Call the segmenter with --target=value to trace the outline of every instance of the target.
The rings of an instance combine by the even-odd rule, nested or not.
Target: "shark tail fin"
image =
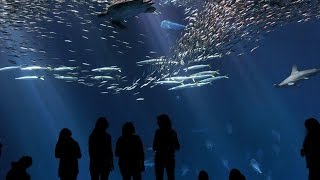
[[[291,74],[298,72],[297,66],[295,65],[293,65],[292,69]]]

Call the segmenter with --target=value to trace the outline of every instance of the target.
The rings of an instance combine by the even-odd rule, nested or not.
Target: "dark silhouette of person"
[[[2,154],[2,148],[3,146],[0,142],[0,158]]]
[[[241,170],[236,169],[232,169],[230,172],[229,176],[229,180],[246,180],[246,177],[239,171]]]
[[[55,150],[55,157],[61,160],[59,162],[59,167],[58,174],[61,180],[76,180],[79,172],[78,163],[78,159],[80,159],[82,155],[81,154],[80,148],[78,143],[72,138],[72,133],[69,129],[65,128],[60,131],[60,133],[59,137]]]
[[[309,180],[319,180],[320,178],[320,126],[319,122],[315,119],[314,118],[310,118],[305,121],[305,125],[307,132],[307,133],[304,140],[302,149],[301,150],[301,156],[305,157],[306,161],[307,167],[309,170]]]
[[[172,128],[171,121],[168,115],[164,114],[161,115],[157,117],[157,122],[159,127],[156,131],[154,138],[153,147],[154,152],[155,150],[155,166],[156,180],[163,180],[164,176],[164,169],[166,169],[168,180],[174,180],[175,178],[175,151],[179,150],[180,148],[180,144],[178,139],[177,134]]]
[[[207,172],[203,170],[202,169],[199,173],[198,178],[198,180],[209,180],[209,176]]]
[[[26,170],[30,167],[31,167],[32,163],[32,158],[29,156],[24,156],[21,158],[16,162],[12,162],[11,165],[12,166],[10,170],[9,171],[6,176],[6,180],[30,180],[31,178],[29,174],[28,174]]]
[[[141,180],[141,172],[145,170],[144,163],[144,151],[142,142],[139,136],[135,134],[135,128],[133,124],[134,123],[128,122],[123,125],[122,130],[122,135],[117,141],[116,145],[115,154],[119,159],[119,164],[120,172],[123,178],[123,180],[129,180],[133,177],[133,180]]]
[[[102,117],[100,117],[97,121],[94,129],[89,138],[89,147],[90,165],[90,169],[91,179],[94,180],[108,180],[110,172],[114,169],[113,160],[112,143],[111,136],[106,132],[107,128],[108,130],[109,124],[106,118]]]

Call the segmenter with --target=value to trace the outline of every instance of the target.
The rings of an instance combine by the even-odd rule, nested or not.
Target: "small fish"
[[[112,67],[105,67],[93,69],[90,71],[94,72],[98,72],[111,71],[116,71],[121,72],[121,69],[115,66],[110,66]]]
[[[262,174],[261,168],[259,163],[254,159],[251,159],[250,162],[250,164],[254,171],[255,171],[260,174]]]
[[[253,48],[249,51],[252,52],[259,48],[259,46],[257,46]]]
[[[71,81],[76,81],[79,79],[77,77],[69,76],[65,76],[55,75],[54,78],[62,80]]]
[[[28,66],[26,67],[20,67],[20,70],[26,71],[41,70],[49,70],[51,69],[47,67],[35,66]]]
[[[89,38],[85,36],[80,36],[85,39],[89,39]]]
[[[15,78],[17,80],[36,80],[34,79],[44,80],[44,76],[24,76]]]
[[[106,80],[106,79],[110,80],[114,80],[114,78],[110,76],[95,76],[91,77],[91,79],[98,80]]]
[[[60,66],[62,67],[53,68],[50,70],[57,71],[72,71],[80,67],[74,67]]]
[[[207,67],[211,68],[211,66],[209,65],[193,65],[195,66],[191,66],[184,69],[186,71],[199,69]]]
[[[21,67],[19,66],[8,66],[10,67],[6,67],[0,68],[0,71],[6,71],[11,70],[18,69]]]

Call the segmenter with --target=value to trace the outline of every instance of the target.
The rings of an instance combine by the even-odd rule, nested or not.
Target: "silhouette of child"
[[[31,167],[32,163],[32,158],[29,156],[24,156],[17,162],[12,162],[11,166],[12,166],[10,171],[7,173],[6,180],[29,180],[31,179],[29,174],[28,174],[26,170],[30,167]]]

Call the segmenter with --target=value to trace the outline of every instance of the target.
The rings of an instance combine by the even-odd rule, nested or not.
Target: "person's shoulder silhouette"
[[[94,129],[89,138],[89,154],[91,159],[99,159],[110,160],[113,158],[112,149],[111,135],[105,131],[109,128],[109,124],[106,118],[102,117],[97,120],[97,121]]]
[[[79,144],[72,137],[72,133],[70,129],[65,128],[60,131],[60,132],[58,141],[56,145],[55,152],[55,157],[60,159],[59,164],[59,177],[62,179],[76,179],[79,170],[78,165],[78,159],[80,159],[82,155],[81,152]]]
[[[246,177],[239,171],[241,170],[236,169],[232,169],[230,172],[229,176],[229,180],[246,180]]]
[[[128,122],[124,124],[122,128],[122,136],[118,138],[116,149],[116,155],[120,157],[121,156],[125,157],[126,158],[138,158],[137,156],[133,156],[135,155],[139,155],[141,159],[144,154],[143,151],[143,145],[141,140],[139,136],[135,134],[135,128],[132,122]]]
[[[202,169],[199,173],[198,178],[198,180],[209,180],[209,176],[207,172],[203,170]]]
[[[113,161],[112,140],[110,135],[105,131],[109,128],[109,124],[108,121],[105,117],[101,117],[97,119],[94,130],[92,132],[89,138],[89,145],[90,167],[90,171],[92,179],[95,179],[100,176],[103,177],[108,177],[110,172],[114,169]]]
[[[24,156],[21,158],[16,162],[12,162],[11,166],[12,166],[9,172],[7,173],[6,180],[29,180],[31,179],[29,174],[28,174],[26,170],[32,165],[32,158],[29,156]]]
[[[55,152],[56,158],[64,158],[73,159],[77,159],[81,158],[81,153],[79,144],[72,138],[72,131],[67,128],[63,128],[60,132],[58,142],[57,141]]]
[[[318,121],[314,118],[310,118],[305,121],[305,127],[307,131],[307,133],[304,140],[302,149],[301,150],[301,156],[304,156],[306,160],[307,166],[309,170],[309,179],[311,180],[316,179],[316,180],[320,179],[320,125]]]

